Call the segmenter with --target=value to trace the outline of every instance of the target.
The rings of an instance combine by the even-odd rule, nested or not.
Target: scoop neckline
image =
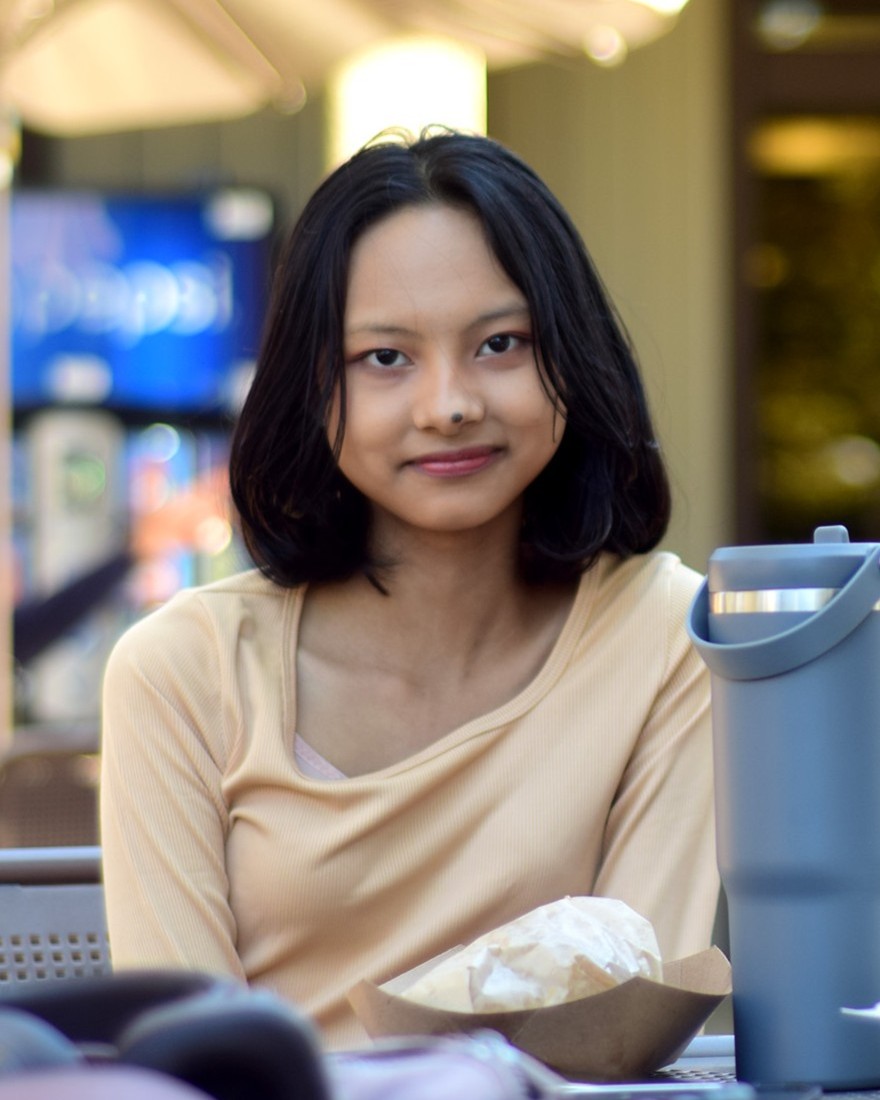
[[[410,770],[472,738],[518,718],[544,697],[567,665],[572,652],[582,633],[582,626],[593,600],[601,566],[601,559],[582,575],[564,622],[546,660],[530,682],[507,701],[451,730],[418,752],[377,770],[336,780],[314,780],[302,774],[294,763],[294,768],[304,782],[339,783],[351,784]],[[292,654],[294,659],[284,662],[282,711],[285,736],[290,742],[291,760],[296,729],[296,657],[299,641],[299,626],[309,585],[302,585],[289,592],[282,625],[283,639],[282,652]]]

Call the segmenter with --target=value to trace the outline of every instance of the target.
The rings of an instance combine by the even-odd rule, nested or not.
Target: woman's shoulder
[[[192,601],[221,605],[228,602],[235,602],[242,599],[256,598],[262,601],[283,602],[300,589],[284,587],[271,580],[255,567],[231,574],[215,581],[201,585],[181,589],[168,602],[165,607]]]
[[[604,553],[582,579],[580,596],[576,604],[578,625],[584,644],[612,636],[630,637],[634,630],[640,637],[647,632],[656,638],[684,636],[689,608],[702,580],[700,574],[682,562],[676,554],[666,551],[654,551],[624,558]]]
[[[195,649],[203,649],[208,642],[213,649],[234,645],[243,636],[276,635],[282,630],[286,612],[301,590],[280,587],[253,568],[207,584],[181,589],[166,602],[129,626],[114,647],[115,654],[142,654],[161,650],[167,660],[175,660],[175,654],[186,654],[191,660]]]
[[[676,554],[666,551],[653,551],[647,554],[623,558],[613,555],[602,555],[584,577],[573,626],[577,633],[576,654],[582,660],[595,653],[597,648],[618,654],[640,652],[648,663],[654,661],[658,674],[691,646],[686,627],[689,608],[702,580],[700,574],[683,563]]]
[[[596,574],[595,581],[598,592],[616,600],[626,597],[641,602],[650,597],[680,603],[689,604],[703,580],[702,575],[687,565],[673,552],[662,550],[623,558],[609,554],[602,555],[594,567]]]
[[[183,588],[173,595],[167,602],[144,617],[142,623],[158,623],[167,624],[168,620],[182,620],[193,618],[241,615],[258,606],[264,613],[274,607],[279,609],[299,590],[285,588],[268,579],[258,569],[248,569],[205,584]]]

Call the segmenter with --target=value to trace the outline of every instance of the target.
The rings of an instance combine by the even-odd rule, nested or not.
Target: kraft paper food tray
[[[643,1078],[675,1060],[721,1000],[731,992],[731,967],[721,950],[714,948],[663,965],[663,983],[637,976],[607,991],[564,1004],[544,1008],[490,1013],[467,1013],[443,1011],[410,1001],[399,995],[429,969],[461,948],[457,948],[381,985],[362,980],[349,992],[349,1001],[372,1039],[406,1035],[446,1034],[488,1028],[503,1034],[511,1043],[567,1077],[593,1081],[633,1080]]]

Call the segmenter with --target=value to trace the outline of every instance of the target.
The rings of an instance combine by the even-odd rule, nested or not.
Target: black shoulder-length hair
[[[351,251],[363,231],[402,208],[438,202],[466,209],[478,216],[495,257],[528,301],[543,383],[560,408],[563,436],[555,456],[526,491],[520,553],[525,577],[535,581],[571,579],[590,566],[603,549],[624,556],[651,550],[666,531],[670,508],[669,486],[632,348],[578,233],[562,206],[531,168],[509,150],[489,138],[445,131],[424,133],[417,141],[385,136],[363,148],[322,182],[305,207],[279,259],[256,372],[233,434],[230,465],[231,488],[246,547],[260,570],[281,585],[344,579],[362,571],[375,580],[377,565],[369,556],[369,504],[339,471],[336,462],[344,421],[334,442],[328,439],[329,407],[337,388],[345,395],[343,325]]]

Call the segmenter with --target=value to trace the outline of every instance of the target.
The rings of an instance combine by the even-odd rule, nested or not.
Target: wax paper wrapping
[[[405,992],[407,999],[449,1011],[484,1012],[526,1009],[559,1004],[608,989],[636,975],[659,980],[663,974],[657,939],[651,924],[620,900],[598,897],[566,897],[536,909],[480,937],[452,957],[442,961]]]

